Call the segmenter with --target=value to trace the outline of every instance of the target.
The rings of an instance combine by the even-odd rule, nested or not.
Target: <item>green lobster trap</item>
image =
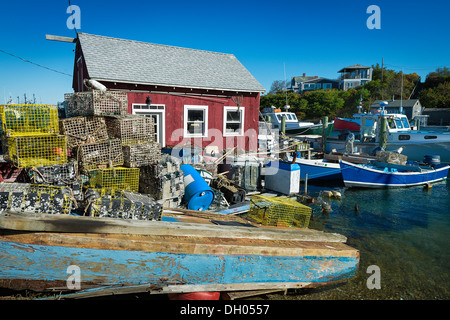
[[[0,212],[6,211],[13,212],[23,212],[49,214],[70,214],[74,204],[72,195],[69,188],[52,186],[31,184],[27,183],[14,183],[0,182]]]
[[[66,135],[68,147],[71,148],[83,144],[88,143],[92,143],[100,141],[108,140],[108,134],[106,129],[106,125],[105,121],[103,117],[89,116],[84,117],[76,117],[60,120],[60,134]]]
[[[143,143],[123,146],[122,148],[124,159],[124,166],[132,168],[136,167],[140,167],[157,163],[161,158],[161,145],[157,142],[147,142]]]
[[[128,115],[109,117],[105,117],[106,124],[109,137],[114,138],[120,139],[123,145],[128,145],[137,144],[145,142],[151,142],[155,140],[155,125],[152,117],[148,117],[141,115],[132,115],[128,114]]]
[[[119,139],[110,139],[112,140],[99,141],[101,142],[88,143],[80,145],[74,149],[77,159],[80,161],[82,169],[86,171],[106,168],[110,167],[119,166],[123,165],[123,156],[122,147],[121,143]]]
[[[86,200],[88,203],[86,211],[89,216],[127,219],[140,220],[153,220],[157,221],[161,220],[162,214],[162,205],[148,195],[121,190],[115,189],[88,189],[86,192]]]
[[[55,134],[59,133],[58,112],[57,106],[48,105],[30,104],[25,105],[23,104],[9,104],[0,106],[1,119],[3,132],[7,137],[15,135],[30,134]]]
[[[89,181],[89,186],[93,188],[106,188],[119,189],[129,191],[138,192],[139,188],[139,175],[140,169],[138,168],[112,167],[114,168],[109,168],[90,172],[91,177]]]
[[[269,226],[292,227],[307,228],[311,217],[312,209],[293,200],[287,197],[272,197],[257,195],[251,197],[251,199],[248,216],[261,224]]]
[[[33,135],[10,136],[6,138],[7,151],[9,159],[17,168],[25,168],[45,166],[58,164],[67,163],[67,151],[66,136],[55,134],[37,134]]]
[[[122,115],[127,114],[128,110],[128,100],[126,92],[110,91],[105,92],[97,90],[82,92],[70,93],[64,94],[66,115],[69,117],[82,116],[89,116]]]

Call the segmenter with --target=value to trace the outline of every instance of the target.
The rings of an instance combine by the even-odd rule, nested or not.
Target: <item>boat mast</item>
[[[400,104],[400,110],[399,110],[402,115],[403,111],[402,101],[403,95],[403,67],[401,72],[402,72],[401,88],[401,95],[400,99],[401,97]]]

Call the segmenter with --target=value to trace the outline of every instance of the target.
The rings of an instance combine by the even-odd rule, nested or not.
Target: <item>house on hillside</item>
[[[369,67],[367,67],[357,64],[350,66],[346,67],[338,71],[341,75],[339,81],[339,87],[343,90],[347,90],[351,88],[355,88],[368,82],[372,80],[372,69]]]
[[[77,34],[73,80],[73,88],[75,92],[88,90],[83,85],[84,79],[93,79],[106,86],[108,90],[118,90],[127,92],[128,102],[128,112],[132,114],[141,114],[153,117],[156,123],[157,139],[163,146],[177,146],[188,144],[204,147],[214,145],[220,150],[237,146],[248,151],[257,149],[258,122],[260,94],[266,91],[262,86],[238,60],[234,55],[115,38],[83,33]]]
[[[291,78],[291,82],[287,89],[287,91],[296,92],[294,93],[299,93],[300,88],[302,87],[302,83],[305,81],[311,80],[319,77],[317,76],[306,76],[306,72],[305,74],[304,72],[302,76],[296,76]]]
[[[384,107],[387,113],[400,113],[405,114],[410,121],[415,117],[422,114],[422,106],[419,99],[411,99],[407,100],[400,100],[388,101],[388,105]],[[380,103],[383,100],[376,100],[370,107],[370,112],[376,112],[380,107]]]
[[[308,91],[332,89],[339,89],[339,81],[326,78],[322,78],[318,77],[313,79],[302,82],[298,92],[301,93]]]

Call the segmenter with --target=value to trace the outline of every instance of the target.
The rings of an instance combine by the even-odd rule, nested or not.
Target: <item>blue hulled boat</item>
[[[386,163],[374,162],[370,164],[355,164],[344,161],[340,161],[341,173],[346,187],[364,187],[375,188],[398,187],[406,187],[424,185],[440,181],[446,179],[449,171],[450,166],[441,164],[431,167],[416,165],[401,165]]]
[[[11,289],[42,291],[57,287],[64,291],[73,289],[66,286],[71,278],[72,267],[79,270],[79,287],[76,292],[65,297],[85,297],[114,294],[145,292],[156,294],[207,291],[229,291],[313,287],[336,281],[346,280],[356,276],[359,260],[359,251],[346,245],[346,237],[309,229],[280,229],[256,227],[213,225],[207,218],[205,223],[126,220],[122,219],[57,215],[17,213],[0,213],[0,254],[1,260],[0,287]],[[223,215],[215,214],[220,220]]]

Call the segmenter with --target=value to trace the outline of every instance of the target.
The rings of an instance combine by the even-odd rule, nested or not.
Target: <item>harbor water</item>
[[[327,214],[322,212],[320,205],[316,202],[309,228],[342,234],[348,237],[347,244],[360,250],[360,262],[358,276],[345,282],[318,289],[300,289],[286,295],[274,294],[267,297],[271,299],[316,299],[385,300],[446,300],[450,298],[450,211],[450,181],[448,180],[434,184],[429,191],[419,187],[392,189],[358,189],[339,187],[332,188],[308,186],[308,193],[314,193],[331,205],[332,211]],[[340,200],[320,197],[321,190],[331,190],[340,191],[342,196]],[[376,283],[374,268],[379,268],[379,289],[373,288]]]

